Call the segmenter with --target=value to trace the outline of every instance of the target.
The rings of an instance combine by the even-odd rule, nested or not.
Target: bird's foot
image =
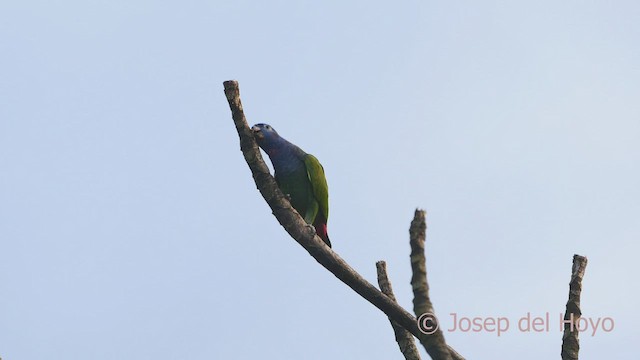
[[[314,226],[310,224],[307,224],[306,227],[309,232],[312,236],[316,234],[316,230]]]

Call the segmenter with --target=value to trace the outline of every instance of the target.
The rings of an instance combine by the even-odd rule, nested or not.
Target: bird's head
[[[259,145],[264,148],[269,146],[269,144],[274,144],[280,137],[276,131],[270,125],[261,123],[253,126],[251,129]]]

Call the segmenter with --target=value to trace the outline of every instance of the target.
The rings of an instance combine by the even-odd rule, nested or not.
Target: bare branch
[[[426,238],[426,214],[425,210],[415,209],[414,218],[410,226],[410,236],[412,276],[411,283],[414,295],[413,303],[415,316],[419,318],[422,314],[427,314],[424,321],[428,319],[438,322],[429,296],[429,288],[427,280],[426,269],[425,244]],[[422,344],[429,354],[433,353],[448,354],[451,359],[464,359],[458,353],[446,344],[442,331],[438,328],[434,328],[434,332],[428,336],[420,339]],[[438,324],[434,324],[431,326],[438,326]]]
[[[409,313],[367,281],[351,267],[318,237],[312,227],[306,224],[302,218],[291,206],[277,186],[261,156],[258,146],[246,121],[243,111],[237,81],[224,81],[225,95],[226,95],[240,140],[240,148],[251,171],[258,189],[272,210],[273,214],[279,222],[291,236],[296,241],[307,250],[312,257],[357,293],[382,311],[389,317],[420,339],[426,341],[426,335],[419,330],[416,319]],[[449,359],[438,352],[428,351],[430,356],[435,360]]]
[[[405,329],[397,324],[390,317],[389,319],[394,331],[396,340],[402,353],[407,360],[420,360],[420,356],[414,341],[414,337]],[[378,282],[380,288],[383,294],[384,294],[394,301],[397,301],[394,295],[392,287],[387,274],[385,261],[378,261],[376,263]]]
[[[569,297],[566,306],[566,310],[564,318],[564,329],[561,356],[563,360],[578,360],[579,347],[579,340],[578,321],[581,315],[580,304],[580,299],[582,287],[582,281],[586,268],[588,258],[575,254],[573,258],[572,273],[570,284]]]

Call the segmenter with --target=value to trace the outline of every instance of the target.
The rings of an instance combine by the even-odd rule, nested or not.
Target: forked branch
[[[385,313],[388,317],[417,337],[422,342],[426,342],[429,336],[418,329],[416,318],[366,280],[352,268],[317,236],[314,231],[291,206],[278,187],[268,168],[263,160],[256,142],[244,115],[237,81],[224,81],[225,94],[231,110],[234,123],[240,139],[240,148],[251,171],[258,189],[272,210],[273,214],[279,222],[291,236],[296,241],[307,250],[312,257],[344,283],[365,299]],[[451,358],[448,351],[443,351],[439,349],[426,349],[432,359],[438,360]]]

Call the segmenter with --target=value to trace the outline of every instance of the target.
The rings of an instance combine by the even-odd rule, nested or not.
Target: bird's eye
[[[271,129],[271,126],[270,125],[266,125],[266,129]]]

